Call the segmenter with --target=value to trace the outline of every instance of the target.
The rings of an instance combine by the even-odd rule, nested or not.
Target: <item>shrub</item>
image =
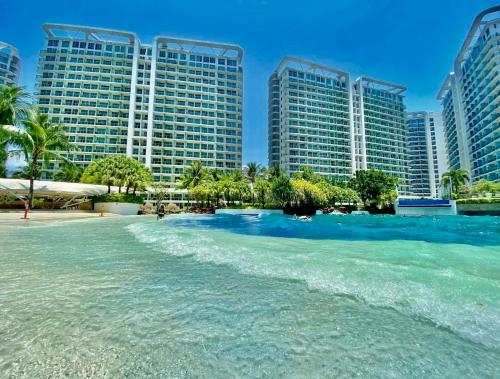
[[[93,198],[94,203],[105,202],[131,203],[143,204],[144,200],[143,196],[121,193],[116,193],[114,194],[105,194],[97,196]]]
[[[181,212],[179,207],[175,204],[173,203],[169,203],[165,208],[165,212],[168,214],[174,214],[179,213]]]
[[[456,200],[457,205],[458,204],[495,204],[500,203],[500,198],[470,198],[468,199],[460,199]]]

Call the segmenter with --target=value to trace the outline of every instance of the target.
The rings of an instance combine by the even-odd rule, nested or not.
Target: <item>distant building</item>
[[[173,186],[192,161],[200,160],[205,167],[228,171],[242,168],[242,111],[243,91],[242,50],[239,46],[156,36],[152,45],[142,44],[134,33],[89,27],[47,24],[43,27],[47,35],[46,46],[40,53],[36,98],[41,110],[53,119],[67,126],[70,141],[80,149],[70,153],[67,157],[81,167],[108,154],[126,154],[143,162],[151,168],[155,180]],[[57,168],[57,162],[52,162],[46,178]]]
[[[410,195],[408,163],[407,130],[403,92],[407,91],[405,87],[376,79],[361,77],[356,80],[353,87],[354,113],[355,169],[374,169],[381,170],[400,179],[399,186],[399,195]]]
[[[453,72],[448,75],[439,93],[438,98],[442,103],[443,109],[443,117],[449,168],[454,169],[465,169],[469,172],[473,182],[482,179],[494,181],[500,181],[500,134],[499,130],[500,104],[500,93],[498,86],[500,75],[500,56],[497,49],[500,44],[500,5],[481,12],[476,18],[454,63]]]
[[[21,62],[16,48],[6,43],[0,41],[0,87],[5,86],[13,86],[18,84],[20,70],[20,66]]]
[[[400,178],[400,194],[409,194],[407,158],[407,129],[404,110],[404,87],[386,82],[363,77],[352,82],[349,73],[302,59],[291,57],[285,57],[269,79],[269,110],[268,114],[269,146],[269,166],[279,164],[283,171],[290,175],[306,167],[318,174],[345,181],[359,169],[378,169]]]
[[[407,113],[408,135],[409,169],[411,191],[414,196],[438,198],[441,194],[441,188],[440,179],[443,173],[447,171],[447,167],[442,118],[440,112],[412,112]]]
[[[350,94],[351,88],[348,73],[296,58],[285,58],[280,64],[269,80],[269,167],[278,163],[287,174],[298,172],[304,166],[308,167],[316,173],[345,180],[352,172],[351,137],[352,98]]]

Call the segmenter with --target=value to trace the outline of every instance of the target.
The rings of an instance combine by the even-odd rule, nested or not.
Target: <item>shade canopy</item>
[[[108,192],[107,186],[90,184],[64,182],[46,181],[36,180],[34,183],[34,191],[37,196],[65,196],[69,197],[80,196],[94,196],[104,194]],[[0,179],[0,191],[6,191],[12,194],[23,196],[24,195],[28,195],[30,185],[29,180],[19,179]],[[118,193],[118,187],[111,187],[111,193]]]

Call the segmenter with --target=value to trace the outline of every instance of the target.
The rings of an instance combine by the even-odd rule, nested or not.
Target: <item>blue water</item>
[[[279,215],[245,216],[223,215],[196,216],[182,215],[169,217],[159,222],[149,216],[94,220],[25,227],[0,227],[0,377],[40,378],[51,377],[177,377],[186,378],[271,377],[316,378],[329,377],[450,377],[500,377],[500,218],[488,217],[407,218],[392,216],[316,216],[310,223]]]

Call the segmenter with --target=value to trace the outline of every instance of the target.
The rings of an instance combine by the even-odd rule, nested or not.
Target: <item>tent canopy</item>
[[[104,194],[108,192],[107,186],[99,185],[78,183],[60,182],[35,180],[34,185],[34,191],[36,196],[62,196],[66,197],[85,196],[95,196]],[[29,180],[19,179],[0,179],[0,191],[6,191],[21,196],[28,195],[29,191]],[[111,187],[111,193],[118,193],[118,187]]]

